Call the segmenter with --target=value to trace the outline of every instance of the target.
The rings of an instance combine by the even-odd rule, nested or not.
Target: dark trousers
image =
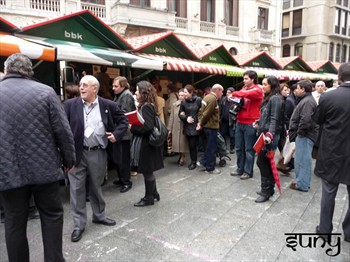
[[[130,180],[130,173],[131,169],[130,164],[131,160],[130,159],[130,140],[122,140],[121,142],[120,140],[121,146],[121,150],[118,163],[115,163],[116,169],[118,173],[119,179],[122,185],[132,185],[132,183]]]
[[[229,149],[233,150],[235,147],[235,131],[234,126],[231,125],[230,127],[229,122],[223,121],[222,120],[220,127],[220,134],[224,137],[225,141],[226,142],[226,138],[229,137],[230,145]],[[226,143],[227,147],[228,150],[228,146],[227,143]]]
[[[8,257],[10,262],[16,261],[21,262],[29,261],[29,249],[27,237],[27,222],[29,210],[29,204],[31,195],[33,195],[36,205],[40,215],[44,250],[44,261],[64,261],[62,250],[63,211],[62,203],[59,192],[59,182],[47,184],[28,186],[1,192],[2,199],[5,212],[5,235]]]
[[[206,150],[201,161],[201,164],[206,167],[206,171],[213,171],[215,168],[216,163],[217,143],[217,134],[218,130],[214,129],[204,128],[204,132],[206,136],[207,141],[207,145]]]
[[[333,223],[332,223],[335,206],[335,200],[338,190],[339,184],[330,182],[326,180],[322,179],[322,190],[321,207],[320,218],[319,229],[321,233],[332,233],[333,227]],[[350,237],[350,185],[347,185],[348,197],[349,204],[348,205],[348,209],[343,221],[342,226],[344,233],[345,237],[348,238]]]
[[[198,141],[198,137],[197,135],[195,136],[186,136],[188,141],[190,154],[191,162],[192,163],[196,163],[197,161],[197,147]]]
[[[273,176],[271,167],[270,160],[266,155],[267,151],[266,150],[262,150],[258,155],[257,160],[257,165],[259,168],[261,176],[261,191],[265,196],[269,197],[272,193],[274,189],[275,183],[274,177]]]

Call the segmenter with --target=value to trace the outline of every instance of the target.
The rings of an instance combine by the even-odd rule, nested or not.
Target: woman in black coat
[[[201,98],[197,97],[194,93],[194,87],[190,85],[186,85],[184,89],[185,100],[181,102],[179,113],[179,117],[184,123],[184,132],[186,136],[188,141],[191,161],[190,165],[188,167],[190,171],[196,168],[197,156],[197,152],[198,136],[199,134],[196,128],[198,121],[198,113],[201,107]]]
[[[269,76],[262,81],[264,93],[264,98],[260,110],[260,119],[253,124],[255,128],[258,128],[259,135],[264,132],[265,137],[264,141],[265,145],[258,155],[257,162],[261,175],[261,192],[257,192],[260,196],[254,201],[257,203],[267,202],[274,193],[274,189],[275,183],[269,158],[266,156],[272,152],[269,151],[275,151],[278,145],[280,134],[282,130],[284,117],[282,111],[283,99],[279,92],[279,80],[274,76]]]
[[[144,124],[141,126],[132,125],[130,130],[133,135],[133,139],[131,149],[131,159],[132,157],[131,165],[137,168],[137,173],[143,173],[145,185],[145,196],[134,206],[146,206],[154,204],[154,199],[161,200],[156,188],[156,180],[153,172],[164,167],[162,147],[154,147],[149,144],[149,136],[152,132],[153,128],[155,125],[155,117],[158,113],[157,110],[156,97],[157,95],[152,85],[147,81],[139,81],[137,85],[135,94],[138,101],[138,110],[144,119]]]

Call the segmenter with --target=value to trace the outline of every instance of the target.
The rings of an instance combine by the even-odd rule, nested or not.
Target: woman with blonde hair
[[[152,132],[153,128],[155,125],[155,118],[158,113],[157,111],[156,92],[152,85],[147,81],[141,81],[137,83],[135,95],[138,102],[138,111],[142,116],[144,120],[144,124],[141,126],[132,125],[130,130],[133,135],[133,139],[131,147],[131,166],[136,167],[138,173],[142,173],[144,177],[145,187],[145,196],[137,203],[133,206],[141,207],[143,206],[154,205],[154,199],[160,200],[160,196],[156,188],[156,180],[153,172],[160,169],[164,168],[163,159],[163,147],[154,147],[149,144],[149,136]]]

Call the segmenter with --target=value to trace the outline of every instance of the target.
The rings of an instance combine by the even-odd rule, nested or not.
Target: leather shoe
[[[74,242],[78,242],[82,237],[82,235],[84,231],[84,229],[80,230],[81,229],[76,229],[72,232],[71,237],[71,241]]]
[[[196,163],[191,163],[188,167],[189,170],[192,170],[196,168],[197,167]]]
[[[114,183],[113,184],[118,187],[122,187],[123,186],[120,180],[116,180],[112,182]]]
[[[229,174],[232,176],[240,176],[243,174],[240,174],[236,171],[234,171]]]
[[[136,207],[141,207],[145,206],[154,205],[154,196],[151,198],[145,198],[147,197],[141,198],[141,200],[133,205]]]
[[[291,189],[303,192],[309,192],[306,190],[307,191],[302,190],[297,187],[296,182],[292,182],[289,187]]]
[[[93,220],[92,222],[96,224],[101,224],[107,226],[112,226],[116,225],[116,221],[112,219],[106,217],[104,220]]]
[[[318,235],[328,243],[331,243],[331,235],[329,234],[323,234],[320,232],[319,225],[317,225],[315,230],[317,235]]]
[[[260,195],[255,201],[257,203],[261,203],[265,202],[269,200],[269,197],[268,197],[264,195]]]
[[[123,185],[120,191],[122,193],[129,191],[132,187],[132,185]]]

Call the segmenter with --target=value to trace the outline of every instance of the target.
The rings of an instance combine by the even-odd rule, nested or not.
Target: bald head
[[[223,89],[222,85],[218,84],[214,84],[211,89],[211,92],[215,93],[218,99],[220,99],[222,97],[224,88]]]
[[[315,86],[315,91],[321,94],[322,93],[326,91],[326,87],[325,82],[321,81],[318,81]]]

